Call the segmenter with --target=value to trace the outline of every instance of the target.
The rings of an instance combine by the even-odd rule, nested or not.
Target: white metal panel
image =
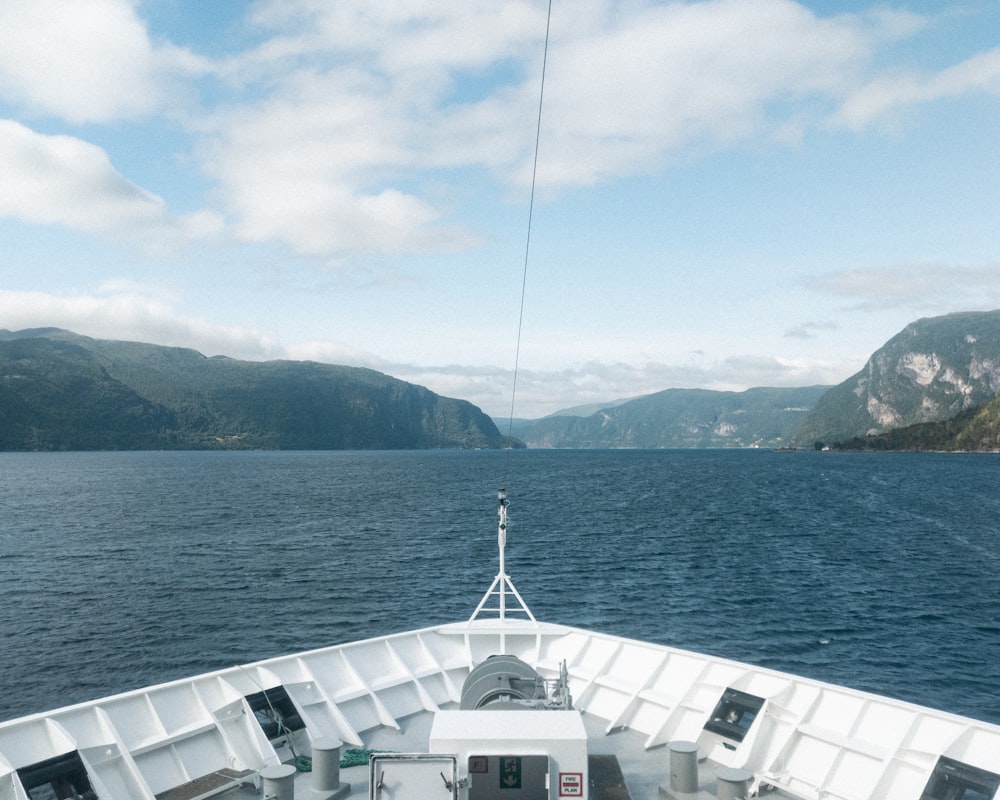
[[[665,663],[648,687],[653,692],[666,700],[671,701],[678,699],[685,694],[688,688],[702,673],[705,663],[704,658],[694,658],[686,654],[672,653],[666,653]]]
[[[229,765],[238,769],[259,769],[263,767],[268,758],[273,752],[268,744],[266,751],[259,726],[254,718],[244,711],[244,704],[240,701],[238,713],[235,705],[218,712],[218,725],[220,733],[226,743]]]
[[[372,756],[369,766],[369,800],[458,800],[458,773],[456,756],[450,755],[406,754],[377,754]]]
[[[812,725],[829,730],[843,736],[848,736],[853,728],[861,712],[865,701],[863,697],[834,689],[827,689],[822,692],[819,702],[815,704],[806,721]]]
[[[18,800],[15,796],[15,790],[16,776],[12,773],[0,774],[0,800]]]
[[[150,702],[167,736],[171,736],[181,731],[193,730],[213,720],[196,691],[193,683],[180,683],[171,685],[149,693]]]
[[[963,721],[941,715],[934,715],[921,712],[904,741],[904,745],[913,750],[929,753],[943,753],[967,730],[967,726]]]
[[[14,768],[20,768],[74,750],[75,744],[72,739],[61,726],[49,719],[41,718],[30,721],[20,728],[0,728],[0,752],[5,760]]]
[[[431,746],[451,747],[455,742],[465,742],[472,748],[483,742],[489,742],[513,752],[514,748],[527,746],[541,748],[560,742],[578,742],[586,749],[587,735],[580,714],[574,711],[558,710],[492,710],[486,708],[475,710],[453,710],[441,712],[435,716],[431,733]]]
[[[189,780],[208,774],[221,767],[230,765],[226,744],[218,730],[211,730],[200,735],[182,740],[173,745],[178,758],[182,764]]]
[[[888,766],[880,782],[873,790],[869,797],[881,800],[913,800],[919,798],[928,781],[928,771],[894,759]]]
[[[842,751],[827,781],[827,789],[854,800],[865,800],[872,797],[885,769],[885,761],[850,750]]]
[[[975,729],[970,726],[948,750],[945,754],[964,762],[995,772],[1000,772],[1000,767],[997,763],[1000,758],[1000,731],[991,732]]]
[[[907,735],[917,715],[913,709],[872,701],[866,705],[851,732],[851,738],[873,743],[894,749],[898,748]]]
[[[129,751],[145,744],[165,738],[166,733],[146,693],[142,692],[117,697],[105,702],[102,706],[108,715],[115,729]]]
[[[107,716],[100,708],[93,706],[82,706],[60,715],[57,719],[60,726],[65,730],[77,749],[107,745],[113,745],[117,751],[116,734]]]
[[[133,800],[150,800],[154,797],[152,792],[135,773],[128,762],[119,752],[117,747],[105,746],[81,751],[81,756],[92,775],[95,790],[100,798],[129,798]]]
[[[194,679],[194,684],[199,695],[207,708],[214,710],[226,707],[233,703],[242,699],[244,693],[239,692],[227,678],[228,672],[238,672],[238,670],[230,670],[225,673],[216,673]]]
[[[161,792],[188,782],[190,778],[185,771],[182,763],[173,748],[168,746],[149,751],[135,757],[135,763],[145,783],[149,785],[154,795]]]

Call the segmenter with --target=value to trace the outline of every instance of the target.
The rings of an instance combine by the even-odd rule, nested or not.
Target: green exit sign
[[[522,784],[522,761],[521,757],[501,757],[500,764],[499,784],[501,789],[520,789]]]

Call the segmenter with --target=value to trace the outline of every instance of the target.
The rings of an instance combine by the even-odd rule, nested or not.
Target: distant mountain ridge
[[[372,370],[295,361],[248,362],[227,358],[209,358],[193,350],[138,343],[93,339],[57,329],[36,329],[16,332],[0,331],[0,450],[205,449],[364,449],[493,448],[521,445],[501,435],[491,420],[478,408],[463,400],[448,398]]]
[[[0,332],[0,450],[89,449],[378,449],[530,447],[540,448],[813,447],[816,442],[848,448],[887,449],[997,450],[1000,446],[1000,401],[992,402],[1000,390],[1000,311],[952,314],[915,321],[874,352],[863,369],[836,387],[756,388],[737,393],[679,388],[594,406],[579,406],[538,420],[493,421],[467,401],[447,398],[372,370],[295,361],[246,362],[224,357],[207,357],[192,350],[129,342],[97,340],[56,329]],[[513,439],[500,434],[509,427]]]
[[[958,313],[921,319],[907,326],[872,355],[863,369],[822,396],[794,436],[796,443],[807,446],[816,441],[831,443],[882,433],[916,424],[943,421],[990,400],[1000,392],[1000,311]]]
[[[531,447],[564,448],[694,448],[717,447],[780,447],[788,445],[801,422],[829,387],[813,386],[801,388],[753,388],[739,393],[696,389],[670,389],[606,407],[589,416],[555,415],[531,422],[520,421],[511,432]]]
[[[958,313],[916,320],[872,354],[863,370],[835,387],[807,387],[803,389],[751,389],[744,392],[715,392],[697,389],[674,389],[604,405],[593,413],[586,407],[569,409],[539,420],[516,420],[511,431],[530,447],[814,447],[816,442],[853,448],[984,450],[1000,448],[1000,401],[990,402],[1000,391],[1000,311]]]

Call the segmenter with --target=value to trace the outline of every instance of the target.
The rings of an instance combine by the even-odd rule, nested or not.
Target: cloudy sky
[[[530,418],[572,405],[629,397],[672,387],[723,389],[841,382],[863,366],[870,353],[917,317],[1000,307],[1000,7],[995,0],[703,0],[553,0],[535,204],[528,249],[528,213],[548,0],[260,0],[3,0],[0,9],[0,329],[58,326],[95,337],[138,340],[255,360],[288,358],[367,366],[473,402],[497,417],[510,414],[515,360],[519,365],[514,415]],[[520,352],[516,358],[522,281],[525,286]]]

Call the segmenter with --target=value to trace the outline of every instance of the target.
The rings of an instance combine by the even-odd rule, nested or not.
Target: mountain
[[[488,448],[523,445],[499,432],[497,426],[476,407],[371,370],[294,361],[247,362],[143,343],[96,340],[54,328],[13,332],[0,330],[0,450],[97,449],[347,449]],[[515,420],[510,432],[529,446],[543,448],[781,447],[844,443],[844,448],[993,450],[1000,446],[1000,406],[989,403],[1000,391],[1000,311],[953,314],[915,321],[874,353],[863,370],[836,387],[758,388],[739,393],[679,388],[596,407],[576,407],[539,420]],[[871,438],[898,429],[908,429],[889,437]]]
[[[633,398],[628,398],[598,403],[593,403],[565,408],[541,418],[531,419],[527,418],[491,417],[500,431],[508,431],[512,437],[522,440],[522,434],[537,425],[540,421],[557,417],[588,417],[600,411],[628,402]]]
[[[695,389],[670,389],[612,405],[588,416],[554,415],[530,423],[522,422],[515,427],[516,435],[530,447],[549,448],[694,448],[717,447],[778,447],[788,445],[793,433],[809,411],[829,387],[815,386],[802,388],[755,388],[740,392],[725,392]]]
[[[513,445],[481,410],[466,401],[442,397],[426,389],[372,370],[297,361],[248,362],[225,358],[209,358],[193,350],[130,342],[97,340],[56,329],[39,329],[16,332],[0,331],[0,450],[202,449],[365,449],[494,448]]]
[[[940,422],[920,423],[877,434],[853,438],[833,444],[833,449],[841,450],[892,451],[983,452],[995,453],[1000,451],[1000,397],[996,397],[986,403],[963,411],[954,417]]]
[[[921,423],[944,421],[993,398],[1000,390],[1000,311],[959,313],[919,320],[907,326],[872,355],[863,369],[822,396],[794,435],[796,444],[810,445],[818,441],[833,443]]]

